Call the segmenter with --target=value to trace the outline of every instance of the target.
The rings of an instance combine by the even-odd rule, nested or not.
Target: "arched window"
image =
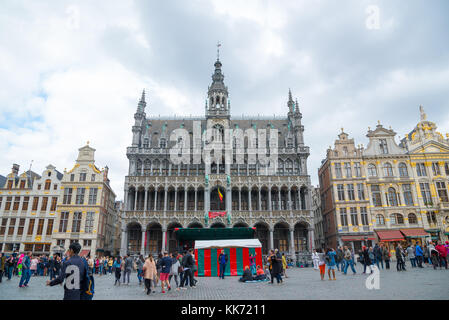
[[[373,164],[369,164],[368,167],[368,175],[371,177],[376,177],[377,175],[377,170],[375,165]]]
[[[394,188],[390,187],[388,190],[388,201],[390,206],[398,206],[397,196],[396,191]]]
[[[383,215],[379,214],[376,217],[376,224],[381,225],[385,225],[385,220]]]
[[[217,124],[218,125],[213,126],[213,137],[214,141],[223,141],[224,129],[222,126]]]
[[[285,163],[286,172],[288,175],[292,175],[293,173],[293,164],[291,160],[289,159],[287,159]]]
[[[417,223],[417,218],[415,214],[414,213],[410,213],[409,215],[408,213],[408,218],[409,224],[417,224],[418,222]]]
[[[390,217],[391,223],[392,224],[404,224],[404,220],[402,215],[397,213],[393,213],[393,215],[392,213]]]
[[[408,177],[408,172],[407,167],[405,163],[400,163],[399,166],[399,171],[400,177]]]
[[[285,174],[284,173],[284,163],[283,161],[279,159],[278,164],[278,173],[281,175]]]
[[[45,183],[44,190],[50,190],[51,182],[51,180],[46,180]]]
[[[384,166],[384,176],[388,177],[392,177],[393,175],[392,165],[389,163],[385,163]]]

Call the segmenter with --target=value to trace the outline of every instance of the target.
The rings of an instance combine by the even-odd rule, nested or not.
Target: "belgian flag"
[[[220,191],[219,188],[217,188],[219,197],[221,204],[223,201],[223,196]]]

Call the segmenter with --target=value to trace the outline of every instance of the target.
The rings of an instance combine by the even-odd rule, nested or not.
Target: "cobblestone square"
[[[384,299],[388,300],[401,299],[416,299],[420,300],[449,299],[449,270],[434,270],[429,267],[422,269],[413,269],[409,267],[406,272],[397,272],[394,264],[391,270],[380,270],[380,290],[370,290],[366,288],[365,283],[368,275],[361,274],[362,268],[358,263],[356,276],[349,271],[346,276],[340,272],[336,271],[337,281],[329,281],[326,273],[325,281],[321,281],[319,273],[312,268],[295,268],[286,270],[288,276],[283,285],[264,283],[238,283],[238,277],[228,277],[223,280],[216,278],[198,278],[197,288],[178,291],[172,289],[169,293],[162,294],[160,287],[155,288],[156,293],[147,296],[144,292],[144,286],[139,286],[136,273],[132,273],[130,285],[114,286],[114,275],[95,276],[95,300],[249,300],[265,299],[270,300],[321,299],[363,300],[370,299]],[[63,290],[62,286],[49,287],[45,286],[46,277],[32,277],[28,288],[18,288],[19,278],[16,277],[9,281],[4,279],[0,286],[0,300],[62,300]],[[174,279],[171,283],[174,287]]]

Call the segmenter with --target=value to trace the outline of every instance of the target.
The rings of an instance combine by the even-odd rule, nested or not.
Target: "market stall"
[[[203,240],[195,241],[195,246],[194,251],[197,268],[195,276],[219,276],[219,267],[218,258],[222,249],[228,255],[228,261],[225,271],[225,276],[241,276],[245,266],[249,266],[249,255],[251,254],[256,255],[256,265],[262,266],[262,245],[258,239],[233,239],[229,240]]]

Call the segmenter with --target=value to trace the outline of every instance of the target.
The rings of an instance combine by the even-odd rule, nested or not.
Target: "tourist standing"
[[[171,285],[171,279],[174,277],[176,285],[176,288],[179,292],[179,286],[178,277],[181,266],[179,261],[176,256],[176,254],[171,254],[172,264],[170,271],[169,278],[169,285]]]
[[[383,270],[384,268],[384,266],[382,252],[383,251],[382,244],[380,245],[376,243],[375,247],[374,248],[374,253],[376,264],[379,270],[381,270],[380,269],[379,262]]]
[[[350,250],[347,246],[344,246],[344,265],[343,272],[346,276],[348,267],[351,266],[351,271],[352,269],[353,274],[356,274],[356,271],[354,267],[354,263],[351,251]]]
[[[407,252],[407,256],[409,257],[412,269],[416,267],[416,260],[415,251],[415,247],[410,243],[406,250]]]
[[[143,281],[143,271],[144,259],[142,255],[141,255],[137,258],[136,263],[137,276],[139,283],[139,285],[141,285]]]
[[[318,249],[319,263],[320,276],[322,281],[324,281],[325,274],[326,262],[325,256],[324,252],[321,251],[324,249]]]
[[[115,281],[114,285],[118,284],[120,286],[121,269],[122,264],[120,255],[117,258],[116,256],[114,263],[113,262],[113,267],[115,274]]]
[[[289,278],[288,277],[286,273],[286,270],[288,267],[287,261],[284,253],[282,253],[282,258],[283,274],[282,274],[285,278]]]
[[[435,248],[438,252],[439,256],[439,260],[440,270],[443,266],[444,264],[445,269],[448,269],[447,258],[447,250],[444,245],[442,245],[440,241],[437,241],[437,244]]]
[[[143,265],[143,272],[145,287],[148,295],[151,293],[152,289],[152,283],[156,277],[157,276],[157,272],[155,263],[153,258],[150,254]]]
[[[6,258],[4,254],[5,253],[1,253],[0,260],[0,284],[2,281],[3,275],[5,271],[6,263]]]
[[[161,260],[161,271],[160,275],[161,285],[161,292],[165,294],[165,290],[164,289],[166,284],[168,290],[172,290],[171,289],[169,282],[169,277],[171,269],[172,263],[172,258],[169,257],[168,252],[164,252],[164,256]]]
[[[225,250],[221,250],[221,252],[218,258],[219,266],[219,279],[224,279],[225,271],[228,260],[228,258],[224,251]]]
[[[282,273],[282,263],[281,259],[279,259],[275,251],[271,250],[270,253],[269,259],[271,267],[271,283],[272,285],[275,277],[276,279],[277,283],[279,286],[282,282],[281,271]]]
[[[108,263],[109,270],[108,268],[109,275],[110,274],[112,274],[112,271],[114,260],[112,257],[110,257]]]
[[[30,268],[31,274],[32,276],[36,276],[38,275],[37,271],[39,260],[38,261],[37,257],[35,257],[31,259],[31,264]]]
[[[415,255],[418,267],[421,268],[423,268],[422,264],[423,260],[423,251],[419,243],[416,243],[415,248]]]
[[[334,249],[330,248],[328,248],[326,254],[326,264],[328,268],[328,272],[329,280],[336,280],[335,270],[336,268],[336,253]],[[331,272],[332,270],[333,278],[334,279],[331,279]]]
[[[28,252],[26,256],[23,257],[21,265],[22,271],[21,280],[20,278],[19,286],[20,288],[27,287],[28,287],[28,283],[30,279],[31,275],[31,269],[30,271],[31,265],[31,257],[32,253],[30,252]]]
[[[367,247],[365,246],[363,246],[362,249],[362,261],[364,266],[364,270],[363,273],[366,274],[366,270],[368,266],[370,266],[372,265],[371,260],[369,256],[369,252]],[[370,272],[371,274],[373,270],[371,270],[371,267],[370,268]]]
[[[406,271],[405,267],[403,250],[401,245],[399,243],[396,248],[397,269],[397,271]]]
[[[312,255],[312,259],[313,265],[315,270],[319,270],[319,262],[320,260],[319,255],[316,249],[313,249]]]
[[[126,281],[126,277],[128,279],[127,283],[129,286],[130,280],[130,275],[132,271],[133,267],[133,259],[128,255],[124,256],[126,257],[124,261],[124,274],[123,283],[127,282]]]
[[[423,260],[426,266],[429,266],[430,258],[430,252],[428,246],[425,244],[424,244],[422,249],[423,253]]]
[[[335,260],[338,271],[340,271],[340,264],[341,266],[341,271],[343,272],[344,267],[344,263],[343,258],[344,254],[340,246],[338,246],[336,252]]]
[[[184,286],[186,284],[187,278],[188,280],[191,288],[195,288],[195,287],[193,279],[193,271],[194,261],[192,255],[192,249],[190,249],[184,257],[182,263],[182,265],[184,269],[184,274],[182,282],[180,287],[184,289],[188,289]]]
[[[64,300],[81,300],[82,298],[83,292],[85,292],[87,288],[88,272],[88,266],[82,258],[78,255],[81,249],[81,244],[75,242],[69,245],[68,258],[64,263],[62,267],[62,271],[60,275],[55,279],[51,281],[49,280],[46,282],[47,286],[54,286],[61,283],[65,282],[64,287]],[[75,269],[78,276],[76,277],[73,276]],[[67,284],[71,284],[68,287]]]

